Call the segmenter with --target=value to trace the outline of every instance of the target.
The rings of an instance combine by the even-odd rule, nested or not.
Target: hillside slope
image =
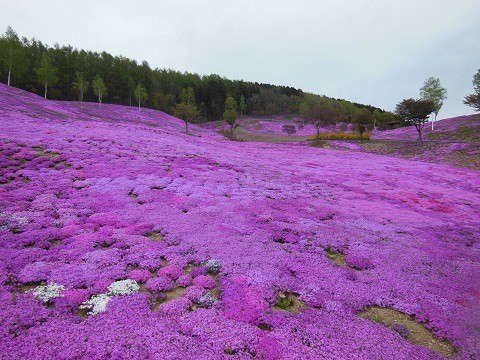
[[[422,132],[422,134],[425,140],[463,142],[480,142],[480,114],[472,114],[474,115],[469,115],[435,121],[433,132],[430,123],[426,124]],[[371,137],[375,139],[408,140],[415,140],[418,138],[418,134],[414,126],[410,126],[391,130],[378,132]]]
[[[194,127],[198,137],[181,134],[183,123],[162,113],[112,105],[99,107],[90,104],[80,111],[75,103],[52,102],[0,85],[0,337],[0,353],[11,358],[71,358],[234,359],[353,358],[438,359],[455,356],[464,359],[479,357],[480,264],[480,176],[478,171],[379,156],[281,144],[229,142],[210,130]],[[397,315],[369,317],[369,312],[383,307]]]

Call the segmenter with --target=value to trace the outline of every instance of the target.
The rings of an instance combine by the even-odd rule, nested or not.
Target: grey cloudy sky
[[[480,1],[476,0],[336,0],[317,1],[311,0],[177,0],[173,1],[123,0],[70,1],[62,0],[0,0],[0,27],[2,33],[10,24],[21,36],[34,37],[49,45],[56,43],[130,57],[139,61],[147,60],[151,67],[166,68],[203,74],[217,73],[228,78],[293,86],[307,91],[378,106],[391,111],[402,98],[419,97],[419,89],[428,76],[439,77],[443,85],[448,89],[449,97],[439,115],[440,118],[472,113],[471,109],[462,104],[463,97],[474,90],[471,83],[474,74],[480,66]]]

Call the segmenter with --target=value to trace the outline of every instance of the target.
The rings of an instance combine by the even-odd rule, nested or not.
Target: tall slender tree
[[[236,102],[233,97],[228,97],[225,102],[225,111],[223,114],[223,118],[230,127],[230,134],[233,139],[234,136],[234,130],[238,116],[237,109],[236,111],[237,106]]]
[[[131,77],[130,77],[128,82],[129,90],[129,106],[132,106],[132,95],[134,94],[135,90],[135,82],[133,78]]]
[[[12,73],[15,72],[17,77],[22,76],[27,70],[29,66],[29,63],[26,57],[25,51],[16,32],[9,26],[6,31],[2,38],[5,45],[5,52],[2,57],[1,60],[8,72],[8,76],[7,83],[10,87],[12,77]]]
[[[84,94],[87,90],[89,86],[89,82],[84,79],[83,73],[79,72],[76,72],[76,80],[73,84],[74,89],[78,94],[81,107],[83,107],[83,100]]]
[[[245,98],[242,94],[240,97],[240,102],[239,106],[240,112],[240,116],[241,118],[246,111],[247,107],[246,103]]]
[[[93,89],[95,94],[98,98],[99,107],[100,107],[103,100],[103,97],[108,95],[108,89],[105,84],[102,78],[98,75],[96,75],[93,80]]]
[[[434,123],[440,110],[443,105],[444,100],[447,98],[447,89],[441,86],[439,78],[429,77],[424,83],[420,90],[420,95],[423,100],[431,100],[434,104],[434,112],[433,112],[435,116],[431,125],[433,131],[434,128]]]
[[[58,81],[58,69],[54,66],[53,66],[51,58],[45,53],[41,57],[40,66],[36,70],[39,82],[44,85],[45,92],[44,93],[44,98],[47,99],[48,85],[54,86]]]
[[[140,112],[141,108],[141,103],[145,101],[147,97],[147,92],[143,85],[139,83],[138,84],[135,90],[135,97],[138,102],[138,109]]]

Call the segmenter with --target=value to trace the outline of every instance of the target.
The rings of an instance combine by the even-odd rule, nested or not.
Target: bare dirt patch
[[[33,147],[32,149],[36,151],[37,151],[38,155],[41,156],[45,156],[50,158],[53,159],[54,159],[61,155],[60,154],[53,152],[46,151],[41,147]]]
[[[403,325],[409,332],[403,337],[411,343],[428,348],[446,357],[451,358],[457,356],[457,352],[451,343],[445,340],[443,341],[438,338],[428,329],[421,323],[417,322],[414,317],[393,309],[376,306],[373,306],[359,312],[358,315],[363,318],[376,322],[394,331],[395,327],[399,324]]]
[[[327,256],[330,260],[334,262],[338,265],[344,267],[348,267],[345,259],[346,255],[340,252],[331,250],[327,250]]]
[[[291,293],[287,292],[288,293],[283,293],[279,294],[277,298],[277,303],[271,309],[278,311],[282,311],[294,313],[298,313],[300,310],[308,308],[305,302],[298,300],[299,294],[295,293]]]
[[[149,233],[145,236],[151,240],[156,241],[161,241],[165,238],[164,237],[160,231],[153,231]]]

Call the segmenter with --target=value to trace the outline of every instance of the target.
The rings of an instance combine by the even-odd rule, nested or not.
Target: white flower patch
[[[80,305],[79,309],[89,309],[91,310],[86,314],[91,315],[95,315],[102,312],[106,311],[106,307],[108,302],[115,296],[120,295],[128,295],[139,291],[140,287],[136,281],[131,279],[117,281],[111,284],[108,288],[109,292],[96,295],[92,296],[91,298]]]
[[[129,279],[125,280],[123,280],[117,281],[111,284],[108,288],[113,295],[128,295],[133,293],[139,291],[140,287],[135,280]]]
[[[99,294],[93,296],[88,300],[83,303],[79,308],[82,309],[91,309],[91,311],[87,313],[90,315],[95,315],[102,312],[106,311],[106,308],[107,304],[111,299],[111,297],[106,294]]]
[[[62,285],[60,285],[55,283],[51,283],[43,286],[39,286],[32,290],[31,291],[36,298],[41,300],[45,302],[47,302],[50,300],[55,298],[64,296],[61,292],[61,291],[67,289]]]

